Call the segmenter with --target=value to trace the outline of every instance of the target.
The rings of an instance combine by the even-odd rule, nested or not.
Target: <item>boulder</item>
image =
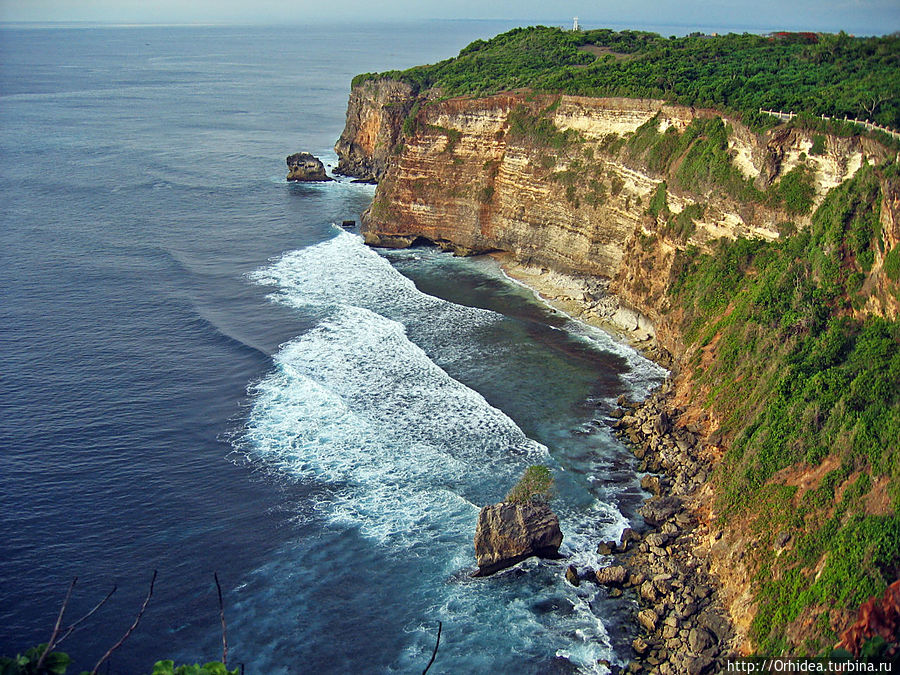
[[[659,477],[653,475],[647,474],[642,477],[640,482],[641,488],[651,493],[656,496],[659,496],[661,492],[661,486]]]
[[[638,613],[637,617],[638,623],[648,631],[652,633],[656,630],[656,625],[659,617],[653,609],[644,609]]]
[[[692,628],[689,633],[688,644],[692,652],[698,654],[706,650],[714,644],[714,640],[710,633],[703,628]]]
[[[480,511],[474,542],[476,558],[479,569],[473,576],[486,576],[511,566],[529,557],[560,558],[558,550],[563,538],[557,517],[547,505],[537,503],[519,504],[504,502],[484,507]]]
[[[566,580],[572,585],[576,587],[580,585],[580,579],[576,565],[569,565],[566,570],[565,575]]]
[[[305,152],[300,152],[287,157],[286,160],[289,171],[288,170],[287,181],[306,182],[319,182],[333,180],[326,174],[324,164],[317,157]]]
[[[611,586],[618,586],[623,584],[629,576],[627,570],[624,566],[618,565],[613,565],[599,570],[595,573],[597,584]]]
[[[658,527],[669,518],[681,509],[681,502],[678,498],[671,496],[666,497],[655,497],[650,499],[641,507],[639,511],[649,526]]]

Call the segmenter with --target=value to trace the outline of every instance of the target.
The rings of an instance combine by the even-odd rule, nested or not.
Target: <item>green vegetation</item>
[[[527,468],[518,482],[507,495],[505,501],[517,504],[539,503],[546,502],[550,497],[554,482],[552,475],[548,467],[541,465],[532,465]]]
[[[702,370],[698,350],[693,380],[709,393],[707,404],[722,421],[722,432],[733,439],[717,475],[720,507],[727,517],[751,513],[764,543],[754,552],[757,572],[754,582],[760,606],[752,628],[761,653],[779,653],[787,647],[784,626],[816,607],[850,610],[881,590],[898,574],[900,540],[900,394],[900,321],[873,317],[853,319],[853,310],[865,301],[864,283],[879,245],[881,181],[894,179],[896,167],[864,165],[852,179],[831,191],[812,217],[812,227],[778,241],[741,240],[720,242],[713,256],[687,249],[676,259],[671,295],[684,310],[684,333],[690,342],[713,349],[715,356]],[[831,467],[818,486],[799,496],[796,487],[780,484],[779,472],[797,466],[815,467],[828,460]],[[774,541],[778,531],[795,533],[795,541],[775,562]],[[807,651],[814,654],[835,638],[825,621]],[[865,505],[868,499],[885,504],[873,514]],[[784,196],[786,205],[798,203]]]
[[[790,215],[803,215],[810,212],[815,195],[814,178],[811,170],[806,165],[799,165],[786,173],[777,184],[773,185],[769,195],[773,204],[782,206]]]
[[[884,259],[884,270],[889,279],[896,282],[900,280],[900,246],[896,246],[887,252]]]
[[[704,204],[692,204],[684,207],[682,211],[677,214],[670,216],[665,229],[665,233],[682,241],[685,241],[693,235],[696,229],[696,222],[702,218],[706,208]]]
[[[667,201],[667,183],[664,181],[658,185],[656,190],[651,198],[648,206],[647,213],[655,217],[668,216],[669,212]]]
[[[13,658],[7,657],[0,657],[0,675],[65,675],[71,662],[70,656],[62,652],[50,652],[41,663],[41,656],[48,645],[42,644],[27,650],[24,654],[20,654]],[[151,675],[239,675],[240,668],[229,670],[222,662],[210,662],[203,665],[184,665],[176,667],[171,659],[155,663]],[[87,675],[87,671],[83,671],[80,675]]]
[[[525,141],[539,148],[551,148],[557,150],[563,150],[579,140],[578,133],[573,130],[559,130],[552,121],[546,116],[550,109],[546,109],[536,114],[524,106],[520,106],[510,112],[508,118],[510,138]]]
[[[768,203],[775,208],[781,208],[793,215],[809,214],[815,195],[813,171],[803,163],[788,172],[766,192],[757,189],[751,180],[747,179],[734,164],[728,145],[731,129],[719,117],[694,119],[682,133],[671,127],[660,133],[658,117],[654,117],[640,127],[626,140],[625,147],[629,158],[643,163],[652,171],[670,176],[675,186],[684,191],[702,193],[711,190],[724,192],[736,200],[746,202]],[[665,199],[658,189],[651,201],[647,212],[656,217],[665,210],[665,217],[669,215],[660,199]],[[679,230],[684,230],[688,221],[682,221]]]
[[[26,650],[23,654],[18,654],[14,657],[0,657],[0,675],[64,675],[71,661],[70,657],[63,652],[51,651],[41,662],[41,657],[47,649],[48,644],[44,643]]]
[[[462,50],[458,56],[432,65],[378,74],[370,73],[354,77],[354,85],[379,77],[392,77],[409,83],[420,90],[438,87],[447,95],[480,95],[526,87],[539,91],[581,95],[659,98],[683,104],[739,112],[747,124],[758,130],[772,125],[776,120],[758,112],[760,108],[810,113],[810,121],[821,115],[864,119],[900,129],[900,41],[900,36],[857,38],[844,34],[788,34],[772,37],[744,33],[715,36],[662,37],[654,33],[602,29],[576,33],[539,26],[515,29],[487,41],[478,40]]]
[[[825,154],[825,144],[826,140],[824,135],[818,134],[813,135],[813,143],[809,153],[812,155],[821,155]]]

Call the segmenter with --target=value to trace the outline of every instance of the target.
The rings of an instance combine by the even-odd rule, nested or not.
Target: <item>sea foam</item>
[[[238,445],[277,473],[324,487],[313,494],[315,513],[337,528],[352,528],[373,543],[410,558],[429,560],[418,577],[403,582],[416,585],[425,618],[444,620],[448,632],[441,656],[461,672],[480,672],[524,662],[549,664],[563,656],[585,672],[606,672],[597,660],[614,658],[606,628],[592,606],[601,591],[589,583],[577,589],[565,583],[563,572],[569,561],[584,567],[602,563],[595,550],[597,540],[615,538],[627,524],[615,506],[594,498],[577,505],[555,504],[566,539],[562,548],[571,560],[554,562],[529,560],[489,581],[468,579],[465,573],[473,568],[472,538],[479,506],[497,501],[527,465],[540,462],[562,471],[545,446],[527,437],[513,420],[475,391],[448,375],[447,368],[466,362],[470,368],[498,354],[478,335],[504,319],[497,312],[458,305],[421,293],[412,282],[354,236],[343,231],[328,241],[280,256],[250,276],[254,282],[274,287],[270,300],[306,311],[313,307],[320,320],[315,328],[279,347],[272,370],[251,388],[252,407]],[[408,625],[409,643],[394,665],[399,673],[422,666],[433,647],[433,624],[415,621]],[[498,629],[509,652],[495,649]]]

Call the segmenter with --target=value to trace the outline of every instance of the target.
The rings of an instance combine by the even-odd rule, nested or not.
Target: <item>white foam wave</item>
[[[472,541],[478,505],[497,501],[497,492],[511,485],[528,463],[554,463],[545,447],[528,438],[508,416],[488,403],[480,394],[455,380],[441,367],[481,367],[497,340],[479,340],[478,331],[494,327],[503,317],[489,310],[460,306],[425,294],[355,236],[342,231],[330,241],[282,255],[251,276],[252,281],[273,287],[270,299],[291,307],[313,309],[322,320],[315,329],[281,346],[272,372],[252,388],[253,406],[239,445],[280,473],[326,485],[326,491],[316,491],[316,512],[332,524],[356,528],[362,535],[409,558],[427,557],[431,581],[421,587],[422,600],[431,606],[428,614],[466,632],[442,648],[469,672],[480,672],[496,626],[504,626],[506,641],[529,660],[564,656],[586,672],[598,672],[597,660],[613,657],[605,627],[590,606],[598,591],[591,584],[575,589],[563,581],[564,564],[599,567],[596,541],[616,538],[627,524],[616,508],[597,499],[584,508],[555,505],[565,534],[564,551],[572,559],[549,564],[528,560],[519,565],[531,570],[527,587],[500,579],[489,587],[455,576],[472,564]],[[432,628],[409,625],[412,643],[399,662],[401,673],[422,662],[433,646]],[[539,602],[562,610],[534,609]],[[613,342],[609,349],[618,353],[622,346]]]
[[[491,499],[488,488],[499,480],[510,482],[526,463],[547,458],[545,447],[527,438],[509,417],[487,403],[481,395],[452,379],[407,338],[403,326],[363,308],[342,307],[312,331],[284,345],[275,358],[276,369],[253,388],[254,402],[242,443],[248,449],[293,476],[327,482],[336,487],[328,505],[331,520],[359,526],[364,535],[408,547],[428,540],[437,522],[444,533],[469,539],[476,503]]]
[[[483,351],[479,351],[477,340],[460,340],[460,334],[476,332],[501,320],[501,315],[488,310],[459,305],[420,292],[412,281],[398,272],[387,260],[365,245],[358,236],[342,231],[333,238],[319,244],[285,254],[272,260],[269,265],[249,275],[256,283],[273,286],[277,289],[269,297],[274,301],[297,308],[308,306],[329,307],[351,304],[403,323],[418,344],[425,347],[430,357],[444,367],[461,360],[471,361],[490,357]]]

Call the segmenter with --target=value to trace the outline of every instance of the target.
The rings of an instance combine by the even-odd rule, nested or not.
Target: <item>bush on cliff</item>
[[[527,468],[520,479],[507,495],[505,501],[516,504],[543,503],[548,501],[552,491],[554,480],[549,468],[543,465],[532,465]]]
[[[879,244],[882,186],[895,179],[896,168],[889,164],[877,168],[865,164],[852,179],[830,192],[813,216],[810,228],[777,241],[741,240],[720,243],[713,256],[690,249],[679,254],[670,291],[675,306],[683,309],[683,334],[697,349],[690,367],[694,387],[707,393],[706,404],[721,421],[722,436],[733,439],[716,474],[720,509],[727,519],[750,519],[758,542],[749,553],[755,573],[753,586],[759,607],[751,630],[760,652],[774,654],[800,647],[813,655],[836,640],[837,616],[846,615],[870,595],[881,592],[900,570],[900,366],[900,321],[853,313],[868,302],[878,285],[866,282]],[[807,643],[790,645],[787,637],[802,623]],[[797,485],[797,472],[819,476],[814,482]],[[792,534],[787,544],[778,544],[778,535]]]

